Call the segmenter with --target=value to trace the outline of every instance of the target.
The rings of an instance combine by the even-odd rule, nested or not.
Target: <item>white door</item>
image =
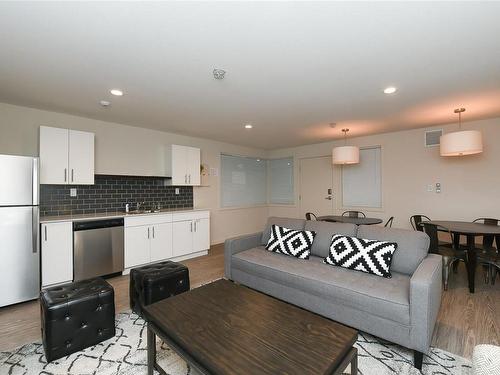
[[[144,264],[149,263],[151,258],[150,253],[150,240],[152,233],[150,226],[139,226],[135,227],[125,227],[124,260],[124,264],[125,268],[128,268]]]
[[[201,160],[200,159],[200,149],[198,148],[188,147],[188,181],[189,185],[196,185],[194,186],[200,185],[201,181],[200,164]]]
[[[68,173],[68,130],[64,129],[40,126],[40,133],[39,151],[40,157],[40,184],[67,184],[69,176]]]
[[[188,185],[188,147],[176,145],[172,145],[172,150],[171,148],[172,156],[172,185]]]
[[[194,220],[193,245],[193,252],[205,250],[209,250],[210,246],[209,219],[198,219]]]
[[[307,212],[313,212],[316,216],[327,215],[332,215],[334,211],[334,200],[335,196],[333,190],[333,168],[331,158],[330,156],[327,157],[321,157],[300,159],[300,168],[299,172],[300,176],[300,209],[301,217],[304,218]]]
[[[69,132],[69,175],[68,179],[70,184],[94,184],[94,133],[71,130]]]
[[[151,262],[155,262],[167,259],[173,257],[172,246],[173,246],[172,239],[172,223],[163,223],[152,226],[151,241]]]
[[[42,286],[47,286],[60,283],[68,282],[73,280],[73,231],[71,222],[64,222],[60,223],[52,223],[42,224],[41,229],[41,256]]]
[[[193,234],[194,226],[193,221],[190,220],[188,221],[173,222],[173,253],[174,257],[189,254],[193,252]]]

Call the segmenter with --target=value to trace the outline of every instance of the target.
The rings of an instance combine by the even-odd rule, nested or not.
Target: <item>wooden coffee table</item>
[[[351,374],[357,374],[357,350],[353,346],[357,338],[358,331],[313,313],[227,280],[220,280],[147,306],[144,311],[148,322],[148,374],[152,375],[154,368],[164,375],[165,373],[156,362],[156,335],[175,351],[195,370],[202,374],[250,374],[254,375],[265,374],[271,375],[282,374],[296,375],[313,374],[341,374],[351,363]]]

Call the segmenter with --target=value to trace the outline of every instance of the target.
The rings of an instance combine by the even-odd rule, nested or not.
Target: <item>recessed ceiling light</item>
[[[382,91],[386,94],[392,94],[396,92],[398,88],[391,86],[386,88]]]
[[[106,100],[101,100],[99,103],[101,106],[106,108],[110,106],[111,104],[112,103]]]
[[[118,89],[111,89],[110,92],[112,95],[119,96],[123,96],[123,91],[122,91]]]
[[[243,127],[245,127],[245,129],[252,129],[253,127],[253,125],[251,124],[247,124]]]

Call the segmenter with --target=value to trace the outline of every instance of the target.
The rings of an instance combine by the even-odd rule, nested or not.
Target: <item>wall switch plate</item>
[[[429,192],[433,192],[433,186],[434,185],[430,184],[428,185],[427,186],[427,191]]]
[[[441,193],[441,185],[440,183],[436,183],[435,185],[435,189],[436,193]]]
[[[180,189],[179,188],[175,188],[175,195],[179,195],[180,193]]]
[[[77,197],[77,189],[75,188],[71,188],[70,191],[70,197]]]
[[[218,176],[218,169],[216,168],[210,168],[210,176],[214,176],[214,177]]]

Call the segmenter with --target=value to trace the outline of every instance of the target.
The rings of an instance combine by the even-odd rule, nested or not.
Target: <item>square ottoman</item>
[[[50,362],[99,343],[115,336],[115,316],[114,291],[111,285],[101,278],[78,281],[42,290],[40,295],[42,339],[47,361]]]
[[[189,272],[187,267],[179,263],[168,261],[158,263],[138,268],[132,269],[130,273],[130,306],[133,311],[142,316],[142,307],[164,299],[190,290]]]

